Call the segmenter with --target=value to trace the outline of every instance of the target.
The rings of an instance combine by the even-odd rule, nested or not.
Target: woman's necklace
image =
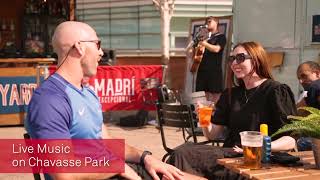
[[[254,95],[261,85],[262,84],[268,79],[261,79],[260,84],[257,86],[256,86],[254,91],[248,95],[247,96],[247,91],[245,87],[244,89],[245,103],[245,104],[249,102],[248,101],[252,98],[251,97],[255,96]]]
[[[254,91],[248,95],[247,96],[247,91],[248,90],[244,89],[245,103],[245,104],[249,102],[248,101],[252,98],[250,97],[253,97],[257,90],[257,88],[258,90],[261,84],[260,85],[256,87]]]

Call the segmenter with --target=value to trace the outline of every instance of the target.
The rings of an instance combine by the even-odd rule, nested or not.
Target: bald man
[[[92,77],[96,74],[98,64],[103,54],[101,47],[101,42],[97,36],[96,32],[88,25],[80,22],[68,21],[58,25],[53,36],[52,41],[53,47],[58,56],[58,70],[37,88],[30,102],[26,119],[25,124],[27,131],[33,139],[110,139],[104,124],[99,100],[93,91],[81,83],[84,78]],[[147,151],[141,151],[125,144],[125,158],[126,162],[135,162],[131,165],[125,164],[125,172],[118,175],[110,173],[104,174],[83,173],[71,174],[60,173],[45,175],[46,179],[76,179],[104,179],[112,177],[112,179],[118,179],[123,177],[129,179],[159,179],[158,174],[162,174],[166,179],[184,179],[188,176],[178,169],[170,165],[164,163],[156,159]],[[137,168],[143,164],[143,168]]]
[[[297,71],[297,76],[300,83],[303,87],[306,92],[307,90],[307,96],[298,103],[298,106],[309,106],[320,109],[320,66],[317,62],[311,61],[306,61],[298,66]]]
[[[306,92],[306,97],[302,98],[297,104],[297,107],[308,106],[320,109],[320,66],[317,62],[311,61],[306,61],[298,66],[297,71],[297,77],[300,83],[303,87]],[[312,149],[312,142],[311,138],[307,137],[302,137],[297,140],[297,147],[299,151],[313,150]]]

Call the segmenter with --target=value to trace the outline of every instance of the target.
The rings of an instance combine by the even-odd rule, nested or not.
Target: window
[[[119,49],[160,49],[161,46],[160,41],[160,15],[158,11],[154,6],[151,1],[127,0],[120,1],[100,0],[76,0],[76,16],[77,20],[90,24],[97,32],[102,41],[102,48]]]

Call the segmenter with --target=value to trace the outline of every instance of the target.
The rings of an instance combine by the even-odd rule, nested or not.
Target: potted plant
[[[309,107],[302,107],[297,109],[301,109],[306,111],[310,113],[309,115],[305,116],[291,116],[293,115],[288,116],[288,119],[294,120],[290,123],[285,125],[273,134],[272,137],[279,134],[286,132],[291,132],[294,134],[298,134],[304,136],[313,138],[312,139],[312,147],[315,159],[316,165],[317,168],[320,169],[320,110],[315,108]]]

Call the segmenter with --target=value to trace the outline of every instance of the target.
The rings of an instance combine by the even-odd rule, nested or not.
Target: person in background
[[[215,111],[211,119],[211,124],[202,128],[205,136],[209,139],[214,139],[220,136],[226,126],[228,130],[225,137],[223,148],[219,147],[196,145],[192,145],[188,144],[177,149],[174,154],[170,157],[168,162],[174,165],[184,171],[199,175],[203,175],[209,179],[215,179],[217,170],[223,168],[216,164],[216,159],[226,157],[226,151],[235,153],[240,151],[241,143],[239,133],[243,131],[260,131],[260,124],[267,124],[269,128],[269,134],[271,135],[287,123],[287,116],[297,114],[293,93],[290,88],[286,85],[273,80],[268,62],[267,55],[263,47],[258,42],[244,42],[236,45],[228,60],[228,74],[227,79],[228,83],[226,89],[221,96],[215,107]],[[295,139],[286,135],[282,135],[274,138],[271,144],[272,151],[290,150],[295,148]]]
[[[101,42],[93,28],[83,22],[67,21],[58,25],[54,33],[52,40],[53,47],[58,56],[58,70],[37,88],[30,102],[25,123],[26,129],[30,136],[35,139],[108,139],[113,138],[107,133],[107,129],[103,122],[101,106],[97,97],[91,89],[82,84],[82,80],[94,76],[97,72],[97,66],[103,54],[101,47]],[[46,179],[105,179],[109,178],[114,179],[154,179],[158,180],[160,174],[166,179],[174,180],[175,179],[188,179],[188,174],[184,173],[178,169],[155,158],[147,151],[142,151],[126,144],[125,147],[125,172],[120,174],[108,173],[59,173],[45,174]]]
[[[222,61],[223,51],[226,44],[226,38],[224,34],[219,33],[218,29],[218,25],[219,21],[217,17],[210,16],[206,18],[206,23],[208,31],[212,33],[208,40],[200,41],[198,45],[206,47],[200,65],[198,69],[196,81],[196,91],[205,91],[207,99],[216,103],[218,100],[223,90],[223,80],[222,65]]]
[[[298,104],[299,108],[301,106],[308,106],[320,109],[320,65],[316,62],[312,61],[308,61],[299,65],[297,69],[297,77],[300,83],[303,87],[306,92],[307,90],[307,96],[301,100]]]
[[[320,107],[320,66],[317,62],[311,61],[306,61],[298,66],[297,71],[297,77],[299,81],[299,83],[303,86],[305,93],[305,97],[301,98],[301,100],[297,102],[297,107],[309,106],[312,107],[319,109]],[[299,151],[311,150],[312,148],[311,138],[307,137],[302,137],[297,140],[297,147]]]

